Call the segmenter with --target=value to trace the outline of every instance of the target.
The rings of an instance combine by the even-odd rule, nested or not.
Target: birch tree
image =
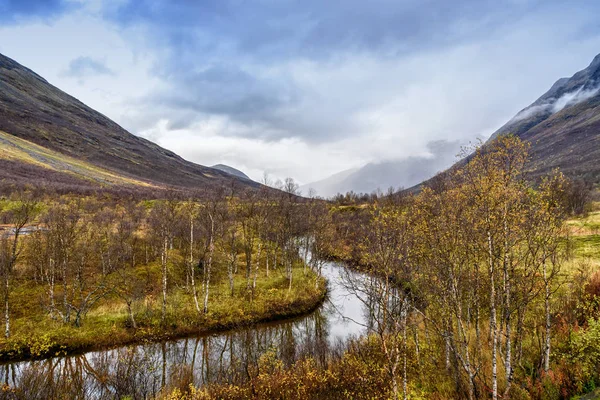
[[[5,337],[9,338],[11,333],[10,328],[10,283],[15,266],[22,252],[21,237],[27,224],[31,222],[38,212],[37,202],[33,200],[29,194],[21,194],[13,201],[7,204],[1,205],[0,211],[3,215],[3,219],[8,220],[9,231],[0,234],[4,236],[0,238],[0,269],[2,273],[3,281],[3,290],[5,329]]]

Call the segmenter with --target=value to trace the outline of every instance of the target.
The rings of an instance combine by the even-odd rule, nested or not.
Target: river
[[[322,306],[309,315],[291,320],[259,325],[222,333],[161,342],[151,342],[86,353],[74,356],[56,357],[44,360],[9,363],[0,366],[4,383],[14,389],[18,398],[41,399],[61,397],[67,398],[103,399],[128,397],[134,399],[152,398],[165,386],[186,388],[191,384],[198,386],[208,383],[233,383],[245,381],[248,374],[261,358],[273,354],[288,365],[303,357],[309,356],[322,363],[330,352],[339,351],[341,345],[350,338],[364,334],[366,319],[361,299],[350,290],[345,283],[349,274],[358,275],[345,269],[343,264],[328,262],[323,265],[322,273],[329,283],[329,294]]]

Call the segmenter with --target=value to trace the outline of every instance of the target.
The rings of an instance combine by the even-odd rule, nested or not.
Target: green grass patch
[[[578,236],[572,237],[571,241],[573,252],[575,258],[587,258],[600,259],[600,234],[590,234],[592,235]]]

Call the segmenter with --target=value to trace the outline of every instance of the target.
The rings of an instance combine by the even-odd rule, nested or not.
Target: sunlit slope
[[[118,175],[112,172],[78,159],[73,158],[9,134],[0,130],[0,159],[9,161],[12,165],[27,164],[34,166],[40,167],[57,172],[71,175],[75,178],[81,179],[104,186],[105,185],[131,185],[149,187],[155,186],[146,182]]]
[[[92,165],[119,177],[127,177],[134,181],[148,182],[158,186],[166,186],[208,195],[219,187],[235,185],[241,190],[256,190],[260,188],[259,184],[247,179],[243,179],[222,171],[190,162],[150,141],[129,132],[112,120],[56,87],[34,72],[14,60],[0,54],[0,130],[73,159],[81,160],[85,165]],[[12,171],[23,172],[12,167]],[[7,179],[15,178],[4,174]]]

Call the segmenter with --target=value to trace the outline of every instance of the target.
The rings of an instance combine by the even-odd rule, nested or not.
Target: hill
[[[129,184],[146,186],[169,187],[206,191],[221,185],[230,185],[232,180],[244,188],[259,188],[259,184],[249,180],[236,177],[220,170],[206,167],[185,160],[174,153],[138,136],[133,135],[105,116],[52,85],[39,75],[0,53],[0,131],[4,132],[0,147],[4,150],[8,147],[6,134],[12,135],[29,143],[37,145],[52,152],[54,158],[66,157],[65,165],[71,164],[75,160],[89,167],[84,169],[71,169],[68,175],[88,183],[98,179],[86,173],[93,169],[99,170],[119,178],[114,180],[101,180],[103,184]],[[43,168],[56,172],[56,165],[39,159],[33,164],[30,158],[8,161],[6,156],[2,162],[12,167],[7,171],[20,172],[25,165],[34,169]]]

